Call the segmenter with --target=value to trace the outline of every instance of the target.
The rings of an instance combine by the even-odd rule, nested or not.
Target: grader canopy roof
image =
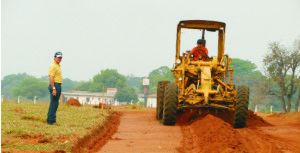
[[[226,24],[222,22],[213,21],[201,20],[187,20],[183,21],[180,21],[178,24],[177,28],[177,32],[176,51],[176,59],[179,59],[180,54],[181,30],[182,28],[191,29],[202,29],[210,31],[218,31],[218,59],[219,63],[224,54],[224,48],[225,34],[225,30]]]
[[[222,22],[213,21],[201,20],[186,20],[184,21],[180,21],[178,25],[178,28],[182,28],[195,29],[201,29],[214,30],[212,31],[219,30],[224,30],[225,32],[225,28],[226,24]]]

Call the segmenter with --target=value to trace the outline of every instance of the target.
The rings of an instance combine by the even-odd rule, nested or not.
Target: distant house
[[[78,100],[82,105],[88,104],[89,105],[97,105],[100,103],[110,104],[117,105],[118,103],[118,102],[114,100],[114,95],[116,94],[117,90],[116,88],[107,88],[107,92],[97,92],[79,91],[74,91],[62,92],[62,97],[61,97],[64,102],[67,102],[70,98],[74,98]]]
[[[147,100],[147,105],[145,106],[152,108],[156,108],[156,104],[157,98],[156,94],[150,94],[152,95],[148,95]],[[138,97],[139,101],[144,101],[144,94],[138,94]]]

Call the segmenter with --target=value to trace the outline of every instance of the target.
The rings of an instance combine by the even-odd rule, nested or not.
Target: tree
[[[91,89],[92,83],[92,81],[82,81],[78,82],[79,83],[75,86],[75,90],[88,91],[92,90]]]
[[[290,58],[288,65],[290,66],[291,72],[291,76],[289,78],[288,90],[287,97],[287,105],[288,105],[287,109],[289,109],[286,111],[290,112],[291,108],[291,104],[292,96],[296,93],[297,87],[296,88],[297,75],[297,71],[300,65],[300,47],[295,47],[295,49],[290,53],[289,60]],[[297,106],[296,111],[297,111],[298,107]],[[296,104],[297,105],[297,101]]]
[[[116,88],[120,89],[126,86],[126,77],[118,73],[117,70],[111,69],[107,69],[103,70],[99,73],[93,77],[93,84],[95,84],[96,88],[101,89],[100,91],[102,91],[109,87]]]
[[[293,96],[296,92],[297,71],[300,65],[300,50],[296,48],[292,51],[287,50],[287,49],[278,42],[274,42],[269,45],[270,54],[269,52],[264,58],[264,65],[266,69],[266,72],[269,78],[270,78],[276,82],[279,88],[279,91],[273,90],[273,93],[279,97],[281,101],[283,111],[286,112],[290,112],[291,108],[292,100]]]
[[[119,88],[115,96],[113,97],[117,100],[121,102],[127,102],[134,101],[134,102],[138,101],[138,97],[134,89],[134,88],[127,86],[125,87],[124,87],[120,89]]]
[[[296,84],[297,84],[298,92],[298,97],[295,103],[295,111],[298,112],[300,100],[300,82],[299,84],[300,80],[300,76],[298,76]],[[300,51],[300,39],[296,39],[298,40],[295,40],[294,44],[294,48],[293,52],[297,54],[298,55],[299,55]],[[296,57],[299,58],[297,55]]]
[[[158,82],[160,81],[167,80],[173,82],[174,80],[173,75],[170,68],[166,66],[161,66],[163,67],[159,67],[159,68],[154,70],[149,73],[149,77],[150,83],[149,87],[150,93],[156,93],[156,87]]]
[[[13,87],[14,87],[24,80],[26,78],[31,77],[27,74],[25,73],[21,73],[19,74],[14,74],[8,75],[3,78],[3,80],[1,80],[1,93],[2,95],[7,97],[11,97],[13,96],[12,91]]]
[[[232,59],[231,67],[233,67],[234,71],[234,79],[235,85],[239,86],[240,85],[247,85],[250,89],[250,107],[254,108],[255,105],[261,105],[259,104],[266,105],[267,103],[266,99],[267,97],[266,91],[267,93],[269,87],[267,79],[261,72],[257,70],[257,66],[253,63],[251,61],[235,58]]]
[[[126,77],[126,81],[129,86],[132,87],[139,93],[143,92],[143,84],[142,86],[143,77],[138,77],[131,75],[127,76]]]
[[[64,91],[68,91],[72,90],[76,87],[78,83],[77,82],[72,80],[68,78],[64,78],[66,79],[63,79],[62,90]]]
[[[103,92],[108,88],[116,88],[120,89],[126,86],[126,77],[118,73],[117,70],[111,69],[106,69],[101,71],[93,77],[93,79],[89,81],[85,81],[79,82],[75,89],[79,90],[97,92]]]
[[[36,78],[31,76],[32,77],[28,77],[23,80],[17,85],[12,89],[14,97],[15,96],[22,96],[28,99],[33,99],[34,97],[35,96],[40,97],[38,98],[45,97],[48,93],[47,87],[49,83],[41,79]]]

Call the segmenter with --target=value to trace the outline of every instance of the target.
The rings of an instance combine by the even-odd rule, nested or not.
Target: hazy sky
[[[53,55],[56,50],[62,50],[64,57],[62,63],[63,76],[76,80],[88,80],[102,69],[113,68],[126,75],[132,74],[138,76],[145,76],[152,70],[164,65],[170,66],[174,63],[176,27],[179,21],[195,19],[223,21],[227,24],[225,52],[231,56],[250,60],[262,68],[262,58],[267,53],[268,42],[279,41],[287,46],[291,46],[294,40],[300,37],[300,0],[294,0],[212,0],[105,0],[2,0],[1,18],[1,78],[6,75],[24,72],[36,76],[47,76],[49,64],[53,61]],[[189,38],[186,50],[192,48],[196,41],[195,38]],[[214,53],[213,48],[208,48],[210,53]],[[217,41],[207,39],[208,42]]]

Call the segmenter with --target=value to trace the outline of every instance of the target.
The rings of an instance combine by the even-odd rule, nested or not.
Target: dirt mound
[[[182,126],[181,127],[184,139],[181,141],[182,147],[177,150],[180,152],[195,152],[199,153],[210,152],[224,152],[228,153],[235,152],[270,152],[270,150],[276,152],[276,148],[274,145],[267,141],[266,136],[258,133],[248,128],[238,129],[234,129],[231,124],[232,124],[231,118],[233,114],[232,112],[224,111],[213,112],[205,111],[200,112],[191,110],[183,113],[178,116],[177,120],[177,124]],[[269,125],[268,123],[258,116],[253,113],[254,112],[249,112],[249,125],[252,127],[260,126]]]
[[[219,118],[214,116],[209,113],[202,118],[193,122],[188,126],[183,127],[183,133],[185,136],[183,140],[183,148],[179,149],[181,153],[182,152],[243,152],[246,150],[245,146],[241,145],[241,143],[238,139],[238,133],[233,129],[229,123],[225,122]]]
[[[77,99],[71,98],[67,101],[67,104],[74,106],[78,106],[78,107],[82,105],[80,103]]]
[[[232,112],[225,110],[212,111],[204,110],[199,111],[197,110],[188,110],[188,111],[181,113],[177,118],[177,124],[180,125],[186,125],[190,124],[194,121],[202,118],[208,115],[212,115],[219,118],[225,122],[226,122],[229,124],[233,124],[233,120],[234,116],[233,112]],[[251,127],[251,128],[259,126],[270,126],[271,124],[265,121],[262,117],[258,116],[251,111],[250,112],[249,110],[248,115],[247,127]]]
[[[271,124],[266,121],[261,117],[257,115],[252,111],[249,111],[248,114],[248,119],[247,126],[250,127],[265,126],[270,126]]]

